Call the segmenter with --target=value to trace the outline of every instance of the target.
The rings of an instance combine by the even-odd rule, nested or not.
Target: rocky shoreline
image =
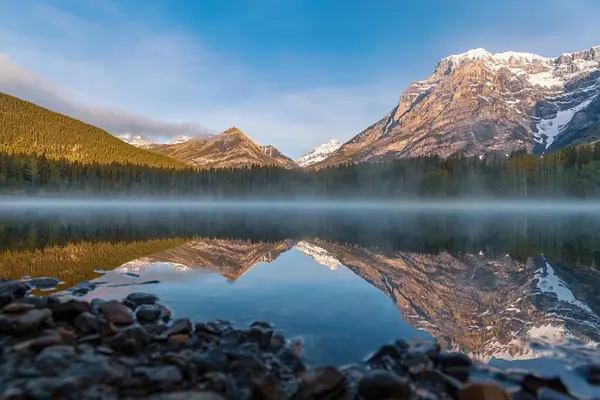
[[[465,355],[441,351],[438,345],[427,343],[410,343],[400,340],[384,345],[361,364],[341,368],[332,366],[310,368],[302,360],[299,341],[288,340],[268,323],[258,321],[243,329],[221,320],[204,323],[193,323],[186,318],[173,319],[170,310],[159,303],[156,295],[134,292],[121,301],[95,299],[89,302],[63,296],[38,297],[30,295],[30,282],[0,279],[0,399],[128,399],[132,398],[203,400],[232,399],[412,399],[563,399],[574,398],[559,378],[543,378],[524,371],[501,371],[473,362]],[[590,384],[600,385],[600,365],[581,367],[581,372]]]

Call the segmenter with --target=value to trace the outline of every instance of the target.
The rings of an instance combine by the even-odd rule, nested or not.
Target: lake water
[[[498,367],[532,368],[541,373],[559,373],[583,394],[600,396],[600,391],[588,385],[571,370],[580,362],[597,357],[600,338],[600,270],[600,214],[589,210],[574,212],[537,211],[464,209],[460,211],[361,208],[337,210],[333,208],[198,208],[106,207],[98,206],[87,209],[4,208],[0,213],[0,277],[51,276],[65,282],[51,291],[65,292],[81,281],[93,281],[98,287],[82,297],[122,298],[134,290],[155,293],[176,315],[197,320],[228,319],[242,326],[256,320],[268,320],[289,337],[301,338],[306,360],[310,365],[357,363],[381,344],[397,338],[438,341],[445,348],[466,353]]]

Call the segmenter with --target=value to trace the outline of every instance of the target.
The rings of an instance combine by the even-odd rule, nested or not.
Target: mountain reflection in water
[[[123,297],[134,290],[155,293],[179,315],[198,320],[224,318],[244,325],[258,319],[271,321],[288,335],[302,336],[308,361],[314,364],[357,362],[381,343],[400,337],[408,339],[436,338],[444,348],[464,352],[482,361],[503,367],[522,366],[544,372],[561,372],[572,385],[585,386],[568,368],[585,357],[597,357],[600,338],[600,301],[597,296],[600,274],[596,268],[600,246],[596,234],[600,219],[587,216],[557,217],[504,216],[484,218],[465,215],[376,215],[351,217],[332,214],[276,215],[168,214],[149,217],[126,214],[126,218],[87,217],[86,221],[45,216],[5,218],[4,232],[28,227],[30,236],[41,238],[28,244],[14,240],[0,255],[1,274],[12,275],[21,267],[33,276],[52,275],[68,283],[61,290],[74,284],[70,270],[60,269],[60,260],[75,259],[87,270],[76,272],[98,286],[84,297]],[[111,257],[119,248],[133,256],[115,266]],[[49,262],[36,274],[45,254],[55,254],[57,270]],[[22,252],[34,255],[35,264],[27,265]],[[558,367],[547,360],[558,360]],[[596,392],[588,386],[588,394]]]

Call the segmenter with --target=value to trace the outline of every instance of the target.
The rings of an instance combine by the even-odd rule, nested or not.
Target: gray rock
[[[177,367],[173,366],[159,366],[155,367],[140,367],[134,368],[133,373],[136,375],[140,376],[145,380],[155,385],[165,388],[171,387],[183,380],[181,373]]]
[[[52,288],[57,286],[61,283],[58,279],[49,277],[40,277],[38,278],[34,278],[30,279],[27,283],[38,288],[47,289]]]
[[[14,302],[9,304],[2,308],[2,313],[13,314],[20,314],[33,309],[36,308],[35,305],[27,303],[19,302]]]
[[[135,292],[130,294],[125,299],[129,301],[137,306],[144,305],[151,305],[155,304],[158,299],[156,295],[145,293],[139,292]]]
[[[91,334],[99,332],[100,322],[97,316],[89,312],[83,312],[73,320],[73,325],[83,333],[86,334]]]
[[[0,283],[0,308],[8,304],[14,300],[19,299],[24,297],[29,289],[29,287],[26,283],[18,281],[7,281],[9,282]]]
[[[410,399],[412,394],[412,390],[410,386],[410,382],[407,378],[398,376],[390,371],[376,370],[366,372],[363,376],[359,383],[358,392],[363,398],[376,400],[381,399]]]
[[[152,305],[143,304],[139,307],[136,312],[136,317],[138,321],[143,322],[154,322],[161,318],[160,317],[162,313],[161,309]]]
[[[53,376],[61,373],[66,370],[72,361],[77,356],[73,346],[61,345],[57,346],[48,347],[41,351],[35,359],[35,366],[48,375]]]
[[[196,366],[198,373],[203,374],[208,372],[221,371],[225,371],[227,367],[228,360],[226,354],[219,348],[215,348],[204,352],[198,352],[194,354],[191,360],[192,364]]]
[[[226,398],[219,394],[215,392],[209,391],[181,391],[179,392],[168,393],[162,394],[157,394],[149,397],[148,400],[226,400]]]
[[[19,333],[25,332],[39,328],[42,324],[52,316],[52,312],[48,309],[33,309],[24,314],[20,315],[9,322],[9,330]],[[5,324],[0,323],[1,326]]]

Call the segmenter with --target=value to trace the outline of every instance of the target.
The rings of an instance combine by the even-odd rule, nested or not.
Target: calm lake
[[[600,395],[571,369],[584,359],[597,356],[600,337],[600,214],[587,210],[575,212],[521,209],[495,211],[481,207],[460,210],[351,208],[261,207],[255,209],[240,207],[105,207],[98,205],[86,209],[6,207],[0,210],[0,277],[57,277],[63,284],[37,293],[60,292],[85,298],[104,297],[121,298],[134,291],[154,293],[178,315],[198,320],[228,319],[242,326],[257,320],[268,320],[289,337],[300,337],[307,362],[312,365],[357,363],[378,346],[393,339],[436,340],[445,348],[460,351],[501,368],[531,368],[543,373],[558,373],[582,394]],[[97,288],[88,292],[70,293],[82,281],[91,281]]]

